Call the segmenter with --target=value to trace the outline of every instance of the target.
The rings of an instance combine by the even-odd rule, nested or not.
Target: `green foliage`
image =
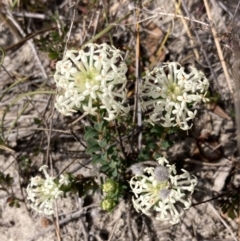
[[[160,150],[165,150],[173,144],[168,140],[167,141],[166,135],[176,131],[172,128],[167,129],[160,125],[153,125],[149,124],[145,126],[145,129],[143,133],[143,138],[145,147],[144,148],[140,150],[138,157],[138,161],[142,161],[152,159],[156,159]]]
[[[164,149],[171,145],[170,143],[164,139],[168,131],[159,125],[148,125],[144,126],[143,138],[144,142],[144,146],[138,154],[137,152],[138,158],[130,157],[123,158],[124,155],[119,154],[123,152],[117,140],[122,136],[117,135],[117,129],[120,133],[124,133],[127,135],[131,135],[131,131],[135,128],[133,125],[127,123],[131,123],[131,119],[126,118],[124,124],[117,125],[113,127],[112,123],[105,121],[95,123],[91,126],[86,126],[85,129],[84,136],[87,146],[86,152],[92,156],[92,163],[99,166],[99,170],[106,175],[107,181],[102,186],[104,193],[104,198],[101,205],[103,210],[110,211],[119,203],[119,199],[124,196],[128,187],[128,181],[125,177],[125,172],[126,168],[130,167],[133,163],[153,159],[153,157],[159,155],[159,149]],[[105,192],[107,183],[115,186],[114,191]],[[118,122],[121,123],[122,119]]]
[[[125,188],[124,187],[125,184],[118,181],[122,178],[121,174],[123,170],[124,166],[124,160],[120,157],[119,152],[120,151],[114,135],[115,135],[116,131],[110,127],[108,122],[102,121],[103,122],[96,123],[92,126],[85,126],[85,133],[84,138],[87,144],[87,148],[86,153],[91,154],[92,158],[92,162],[94,165],[99,164],[100,166],[100,172],[104,173],[109,178],[103,186],[110,184],[115,186],[114,190],[110,192],[105,193],[104,199],[102,202],[102,206],[103,210],[110,211],[115,207],[119,201],[119,198],[123,196]]]
[[[239,217],[239,209],[240,197],[239,193],[240,189],[239,187],[234,190],[232,190],[226,198],[222,201],[221,210],[223,214],[225,214],[232,219]]]
[[[38,118],[34,118],[34,124],[39,125],[43,125],[43,121],[42,120]]]
[[[221,95],[218,93],[213,93],[210,95],[209,91],[206,96],[209,100],[210,103],[215,103],[216,104],[222,101]]]
[[[93,160],[92,161],[93,164],[98,164],[99,162],[100,166],[101,164],[100,171],[104,173],[110,178],[113,177],[111,178],[117,179],[119,176],[119,171],[121,164],[121,160],[118,154],[118,150],[117,145],[112,144],[111,133],[111,129],[106,125],[109,124],[105,121],[103,121],[99,123],[95,123],[93,127],[89,126],[85,127],[85,133],[84,138],[87,143],[87,148],[86,153],[92,155]]]
[[[19,164],[21,171],[26,173],[30,171],[32,162],[31,159],[26,156],[25,157],[24,155],[20,157]]]
[[[14,181],[13,176],[12,178],[9,174],[5,174],[2,172],[0,172],[0,189],[4,190],[4,191],[8,192],[9,188],[12,187],[13,181]]]
[[[21,206],[19,201],[16,197],[12,196],[13,197],[9,197],[7,200],[7,204],[8,202],[9,206],[13,208],[13,207],[17,208],[21,208],[19,207]]]
[[[66,26],[61,26],[61,31],[60,31],[57,29],[45,35],[41,35],[40,38],[35,40],[36,45],[38,46],[41,51],[48,53],[48,55],[49,59],[53,60],[61,58],[64,51],[65,45],[65,40],[68,29],[68,27]]]

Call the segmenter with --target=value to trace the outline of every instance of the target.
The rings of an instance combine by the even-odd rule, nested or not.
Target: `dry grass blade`
[[[17,50],[19,48],[29,40],[37,36],[50,31],[56,29],[56,27],[51,27],[49,28],[43,29],[30,34],[29,34],[22,39],[18,42],[4,49],[5,51],[6,52],[12,50]]]
[[[107,27],[97,34],[84,44],[85,45],[89,43],[93,43],[94,42],[103,36],[111,30],[118,24],[123,20],[129,16],[132,12],[130,12],[128,13],[121,18],[119,19],[113,23],[107,26]]]
[[[7,107],[3,113],[1,122],[2,130],[1,130],[3,138],[5,138],[4,122],[5,118],[5,117],[9,111],[11,107],[17,103],[18,103],[18,101],[25,97],[34,96],[40,94],[55,94],[55,91],[41,90],[36,90],[38,91],[34,91],[21,94],[12,100]],[[18,118],[14,120],[10,126],[7,131],[6,137],[8,136],[12,129],[14,125],[20,117],[24,112],[27,106],[25,106],[20,112],[20,114],[16,117]],[[15,84],[20,82],[21,81],[17,81],[17,82],[10,86],[14,86]],[[6,93],[5,91],[4,94]]]

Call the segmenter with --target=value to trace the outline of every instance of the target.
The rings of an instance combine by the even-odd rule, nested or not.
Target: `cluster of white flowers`
[[[60,175],[59,181],[57,183],[55,177],[50,177],[47,172],[48,167],[45,165],[39,168],[40,171],[43,171],[45,178],[46,179],[39,177],[41,176],[32,177],[30,181],[30,183],[27,187],[26,192],[27,190],[27,199],[31,201],[31,207],[39,213],[42,213],[46,215],[51,215],[54,213],[53,209],[55,200],[63,195],[63,191],[60,188],[64,185],[68,186],[69,182],[69,179],[67,175]]]
[[[111,120],[115,119],[117,115],[128,113],[130,109],[129,107],[125,107],[124,104],[127,98],[127,94],[125,88],[127,81],[126,77],[127,67],[123,61],[119,50],[106,44],[97,45],[97,44],[90,43],[80,50],[69,50],[61,61],[57,62],[54,77],[58,91],[55,106],[59,112],[65,115],[70,115],[78,110],[83,110],[86,114],[95,115],[99,112],[100,109],[105,109],[107,112],[106,120]]]
[[[181,65],[176,62],[165,63],[161,68],[154,68],[152,72],[147,71],[146,75],[143,82],[141,94],[142,102],[141,104],[143,111],[153,107],[153,111],[150,117],[150,121],[153,125],[156,122],[160,122],[164,127],[179,126],[181,129],[186,130],[190,129],[189,121],[195,118],[197,112],[196,110],[192,111],[189,108],[202,101],[207,101],[206,94],[209,86],[209,82],[203,73],[192,67],[190,73],[186,73]]]
[[[191,176],[190,173],[183,169],[182,170],[183,173],[179,175],[176,174],[176,170],[175,165],[169,165],[167,159],[163,157],[158,159],[159,166],[153,167],[139,168],[138,164],[136,168],[132,167],[132,172],[136,169],[135,176],[132,177],[130,181],[130,186],[135,196],[132,200],[134,207],[138,212],[140,211],[150,216],[151,212],[155,210],[158,214],[156,218],[163,221],[168,221],[173,224],[179,223],[181,217],[184,213],[183,209],[187,209],[191,206],[191,202],[187,195],[188,194],[192,194],[197,183],[197,179],[195,176]],[[183,206],[182,210],[179,209]]]

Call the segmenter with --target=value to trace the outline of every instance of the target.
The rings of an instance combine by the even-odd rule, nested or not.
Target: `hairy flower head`
[[[122,61],[122,57],[119,50],[106,44],[96,45],[98,44],[89,43],[80,50],[68,50],[63,59],[56,64],[56,73],[54,74],[54,78],[58,91],[55,106],[59,112],[65,115],[70,115],[78,110],[82,110],[87,114],[96,115],[100,109],[106,110],[107,114],[104,119],[111,120],[115,119],[118,114],[128,113],[129,109],[123,105],[127,97],[125,87],[127,80],[125,75],[127,71],[127,65]]]
[[[186,73],[181,65],[175,62],[165,63],[161,68],[154,68],[152,72],[147,72],[143,82],[141,94],[142,102],[141,104],[143,111],[150,107],[154,108],[149,121],[154,124],[154,123],[159,121],[164,127],[179,126],[181,129],[186,130],[190,129],[189,121],[195,118],[197,110],[190,110],[190,106],[193,109],[196,104],[202,101],[207,101],[206,95],[209,84],[208,80],[202,72],[194,68],[190,68],[190,73]]]
[[[62,185],[67,185],[69,184],[69,180],[67,175],[61,175],[59,181],[57,181],[55,177],[50,177],[48,173],[47,172],[47,168],[49,168],[45,165],[39,168],[40,171],[43,171],[45,178],[39,177],[41,176],[36,176],[31,178],[30,183],[27,187],[26,192],[27,190],[27,199],[31,201],[31,205],[32,209],[33,209],[39,213],[42,213],[46,215],[52,215],[54,212],[53,208],[54,206],[54,201],[60,197],[63,196],[63,191],[60,189]]]
[[[131,178],[130,182],[130,186],[134,194],[132,200],[134,207],[138,212],[140,211],[145,214],[150,215],[152,210],[158,213],[156,218],[164,221],[168,221],[173,224],[179,223],[180,219],[184,212],[181,210],[180,206],[183,206],[183,209],[188,209],[191,205],[191,200],[187,197],[187,193],[192,194],[197,183],[196,177],[190,175],[186,170],[182,169],[183,174],[177,175],[175,165],[170,165],[166,159],[163,157],[158,159],[158,167],[146,167],[142,174],[136,175]]]

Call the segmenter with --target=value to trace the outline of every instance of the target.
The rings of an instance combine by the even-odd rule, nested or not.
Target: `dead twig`
[[[224,73],[228,86],[229,89],[231,93],[233,93],[233,89],[231,84],[230,77],[228,72],[226,63],[224,59],[223,53],[218,39],[217,37],[217,33],[215,29],[216,28],[211,28],[212,30],[214,40],[217,50],[220,61],[223,69]],[[204,0],[204,4],[206,9],[207,15],[210,22],[213,22],[212,16],[210,10],[209,5],[207,0]]]
[[[83,218],[79,218],[79,220],[81,227],[82,232],[84,237],[84,241],[88,241],[89,239],[89,237],[86,226],[82,219]],[[82,199],[80,198],[78,198],[78,202],[79,210],[83,209],[82,205],[83,203]]]
[[[67,47],[70,37],[73,25],[73,24],[75,17],[76,12],[75,7],[75,3],[73,3],[73,5],[68,8],[72,8],[73,6],[73,15],[71,21],[70,27],[66,37],[65,43],[65,47],[64,51],[63,56],[65,56],[67,49]]]
[[[34,45],[31,40],[28,40],[27,42],[29,45],[34,55],[38,65],[39,65],[40,68],[43,76],[43,78],[47,78],[48,77],[44,68],[40,60]],[[21,27],[18,23],[14,18],[10,10],[8,9],[6,9],[6,14],[7,18],[11,21],[12,25],[15,26],[15,27],[19,33],[22,37],[26,37],[26,35]]]
[[[217,210],[213,207],[211,203],[208,202],[209,207],[211,208],[214,213],[219,219],[223,225],[224,225],[231,235],[234,240],[237,241],[239,240],[235,237],[235,236],[233,232],[229,226],[223,219],[219,214]]]
[[[127,216],[127,220],[128,232],[129,240],[132,241],[134,240],[134,238],[132,230],[131,219],[132,221],[131,216],[131,206],[130,208],[131,203],[129,199],[128,201],[128,205]]]
[[[204,56],[208,66],[214,78],[215,82],[217,84],[220,94],[221,92],[221,88],[218,82],[218,79],[216,74],[209,59],[207,54],[204,48],[201,47],[201,50]],[[196,20],[192,19],[184,0],[182,0],[182,4],[183,8],[189,19],[193,24],[195,21]],[[201,43],[201,40],[199,35],[197,31],[195,30],[193,30],[194,33],[199,43]]]
[[[195,56],[196,60],[199,60],[200,56],[199,58],[199,54],[196,48],[194,48],[192,47],[194,47],[194,42],[192,36],[192,34],[189,28],[189,24],[188,26],[186,19],[185,18],[181,18],[181,20],[188,36],[190,40],[190,44],[192,48],[193,48],[193,50],[193,52]],[[179,13],[182,15],[182,11],[180,7],[179,9],[179,6],[181,2],[181,0],[178,0],[178,4],[176,1],[177,0],[175,0],[176,4],[175,2],[175,6]]]
[[[133,121],[134,123],[137,115],[137,126],[140,127],[142,126],[142,114],[140,100],[139,96],[140,90],[140,86],[142,82],[141,75],[140,56],[140,25],[138,21],[140,14],[140,9],[137,8],[135,12],[136,17],[137,21],[135,28],[136,34],[136,48],[135,53],[136,57],[135,64],[136,68],[135,71],[136,79],[135,92],[135,96]],[[138,149],[141,150],[142,142],[142,132],[140,131],[138,135]]]

